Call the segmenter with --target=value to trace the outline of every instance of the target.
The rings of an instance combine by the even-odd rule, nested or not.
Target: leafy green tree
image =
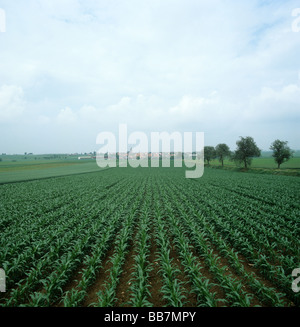
[[[218,144],[215,149],[216,155],[216,156],[222,164],[222,168],[224,165],[224,160],[225,158],[230,156],[231,152],[230,153],[230,148],[225,144]]]
[[[289,160],[293,155],[293,151],[289,148],[288,143],[287,141],[282,141],[278,139],[271,144],[270,148],[273,152],[273,156],[275,161],[278,165],[278,169],[280,169],[280,165]]]
[[[252,159],[253,157],[257,157],[261,156],[261,151],[257,146],[253,138],[248,136],[249,137],[241,137],[239,138],[241,139],[236,142],[237,146],[237,148],[234,153],[233,158],[235,161],[241,164],[244,164],[245,169],[246,169],[251,165]]]
[[[205,146],[204,149],[204,160],[207,161],[208,165],[210,164],[210,161],[216,157],[216,152],[214,147],[210,146]]]

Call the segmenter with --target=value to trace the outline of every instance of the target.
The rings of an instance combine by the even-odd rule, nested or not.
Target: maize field
[[[0,293],[0,306],[7,307],[29,306],[34,307],[252,307],[300,306],[300,294],[292,290],[293,270],[300,267],[300,179],[296,177],[253,174],[206,168],[203,177],[196,179],[186,179],[183,168],[114,168],[99,172],[0,185],[0,266],[6,273],[6,293]]]

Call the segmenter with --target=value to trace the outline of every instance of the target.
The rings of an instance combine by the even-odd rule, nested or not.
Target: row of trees
[[[251,165],[252,158],[261,156],[261,151],[256,144],[252,137],[241,137],[236,143],[238,148],[232,152],[227,144],[219,144],[215,147],[209,146],[204,146],[204,159],[209,165],[211,160],[218,159],[221,163],[224,167],[224,160],[227,158],[240,164],[243,164],[246,169]],[[270,148],[273,152],[274,159],[277,164],[279,169],[281,164],[289,160],[293,156],[293,151],[289,147],[287,141],[276,140],[271,144]]]

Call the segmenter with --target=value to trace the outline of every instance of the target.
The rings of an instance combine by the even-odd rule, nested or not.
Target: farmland
[[[298,152],[296,152],[297,155],[281,165],[279,170],[276,163],[272,157],[263,156],[258,158],[253,158],[251,166],[249,170],[254,173],[265,174],[275,174],[279,175],[300,176],[300,158]],[[238,171],[239,170],[243,170],[243,166],[237,166],[235,162],[228,160],[230,159],[224,159],[224,168]],[[221,168],[221,164],[218,159],[215,159],[210,162],[210,166],[217,168]]]
[[[58,157],[58,155],[46,156],[32,156],[12,155],[10,156],[6,155],[4,156],[0,156],[0,184],[4,183],[13,182],[32,180],[72,174],[84,173],[101,170],[93,159],[87,160],[78,160],[78,156],[67,157],[65,156]]]
[[[291,285],[293,280],[292,271],[300,266],[300,249],[299,245],[300,225],[300,178],[291,176],[263,175],[207,168],[201,179],[185,179],[184,168],[115,168],[101,171],[0,185],[0,222],[1,238],[0,267],[6,271],[6,293],[0,293],[0,306],[103,307],[124,306],[133,307],[150,306],[197,307],[300,306],[300,293],[293,292]]]

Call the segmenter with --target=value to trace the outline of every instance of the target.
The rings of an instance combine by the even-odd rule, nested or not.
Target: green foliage
[[[286,141],[281,141],[277,139],[271,144],[270,148],[273,152],[272,156],[273,156],[275,161],[278,165],[278,170],[280,167],[280,165],[287,161],[293,156],[293,151],[287,146],[288,142]]]
[[[224,160],[225,158],[230,156],[231,154],[230,148],[225,144],[218,144],[215,149],[216,156],[222,164],[223,167],[224,165]]]
[[[188,288],[195,295],[198,306],[253,306],[257,301],[263,306],[275,306],[300,305],[300,296],[291,290],[291,271],[300,266],[299,229],[300,210],[299,199],[300,180],[294,177],[269,175],[245,174],[219,169],[206,169],[202,178],[197,180],[184,179],[184,169],[179,168],[163,169],[117,169],[102,172],[12,184],[0,185],[0,210],[1,248],[0,257],[1,267],[6,271],[8,294],[0,300],[0,306],[55,306],[59,304],[70,307],[80,307],[88,297],[90,288],[104,270],[104,262],[108,262],[109,269],[105,273],[105,280],[98,291],[96,306],[115,306],[119,298],[118,288],[129,251],[134,251],[133,262],[129,272],[131,285],[128,289],[128,302],[129,306],[144,307],[153,305],[151,275],[155,263],[162,286],[159,291],[167,306],[188,306]],[[157,250],[152,253],[154,243]],[[76,283],[69,289],[70,283]]]
[[[233,154],[233,155],[232,159],[237,162],[241,164],[244,164],[244,168],[247,169],[251,164],[252,158],[255,157],[260,157],[261,153],[261,151],[257,146],[253,138],[251,137],[241,137],[239,138],[241,139],[236,142],[237,146],[237,148]]]
[[[212,161],[215,157],[216,159],[216,151],[214,147],[210,146],[204,146],[204,159],[207,163],[209,166],[211,159]]]

